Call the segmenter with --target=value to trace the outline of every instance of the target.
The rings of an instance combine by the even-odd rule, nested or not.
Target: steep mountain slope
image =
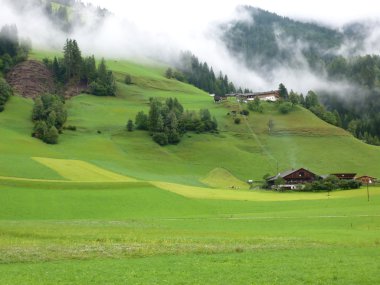
[[[343,171],[351,171],[380,177],[380,148],[367,145],[357,140],[341,129],[332,126],[320,120],[308,111],[300,107],[288,115],[280,115],[274,105],[268,103],[263,114],[252,113],[239,125],[234,124],[232,115],[226,114],[244,107],[232,100],[223,104],[215,104],[208,94],[184,83],[164,78],[164,67],[153,65],[144,66],[124,61],[109,61],[108,64],[119,80],[117,97],[111,98],[82,95],[67,101],[69,115],[68,124],[77,126],[77,132],[64,131],[58,146],[47,145],[31,137],[32,125],[30,121],[32,106],[32,100],[18,97],[12,97],[5,112],[0,115],[0,149],[3,154],[0,158],[0,170],[2,176],[65,180],[65,178],[48,166],[37,162],[34,157],[48,158],[73,159],[92,164],[103,169],[140,180],[173,182],[194,185],[204,185],[202,181],[207,177],[217,180],[216,174],[228,171],[232,178],[218,187],[227,188],[232,186],[236,178],[245,181],[249,179],[261,179],[264,174],[277,172],[277,163],[280,170],[298,167],[306,167],[321,174]],[[220,134],[187,134],[178,146],[161,147],[152,141],[147,133],[139,131],[127,132],[125,126],[128,119],[133,119],[140,110],[148,110],[149,97],[169,98],[176,97],[189,111],[207,107],[218,120]],[[122,81],[126,73],[132,74],[134,85],[124,85]],[[274,122],[274,131],[269,134],[267,130],[267,124],[270,119]],[[40,54],[33,54],[36,59],[43,56]],[[224,170],[215,172],[215,168]]]
[[[237,19],[225,27],[223,39],[230,51],[237,56],[242,56],[247,65],[252,67],[259,66],[265,66],[269,69],[273,68],[273,65],[285,64],[295,67],[302,62],[303,58],[300,55],[304,56],[310,65],[315,67],[321,58],[327,58],[335,53],[340,48],[344,41],[345,35],[337,30],[316,24],[312,23],[307,23],[298,21],[256,8],[247,6],[242,8],[249,16],[250,21]]]
[[[379,126],[380,118],[377,111],[380,101],[380,59],[377,46],[377,32],[379,24],[375,22],[369,22],[355,23],[339,28],[326,27],[318,23],[310,23],[298,21],[259,9],[251,7],[242,8],[248,15],[248,19],[238,19],[223,27],[223,40],[231,54],[248,67],[270,82],[281,80],[291,89],[301,88],[292,86],[288,82],[297,82],[297,75],[300,70],[305,77],[302,82],[306,82],[302,90],[294,90],[298,92],[305,92],[313,88],[318,94],[321,100],[329,111],[336,111],[341,118],[343,128],[350,131],[355,137],[374,145],[380,145],[380,130]],[[278,80],[278,73],[287,75]],[[308,82],[314,82],[312,86],[308,86]],[[318,78],[315,82],[312,78]]]

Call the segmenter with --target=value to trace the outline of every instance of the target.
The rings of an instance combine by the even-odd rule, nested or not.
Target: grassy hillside
[[[49,146],[30,137],[32,126],[30,119],[32,101],[14,96],[8,104],[5,112],[0,115],[1,150],[5,155],[0,157],[1,176],[55,179],[65,179],[57,170],[37,161],[32,157],[71,159],[83,161],[113,172],[140,180],[153,181],[162,181],[200,186],[205,185],[221,188],[227,188],[237,184],[236,178],[244,182],[248,179],[260,180],[265,173],[274,174],[277,170],[277,163],[280,171],[298,167],[305,167],[320,174],[348,171],[380,177],[380,152],[380,148],[367,145],[355,139],[347,133],[320,120],[308,111],[300,107],[288,115],[280,115],[273,104],[266,104],[264,114],[253,113],[239,125],[234,125],[232,116],[226,113],[244,108],[232,100],[223,104],[214,104],[212,98],[202,91],[191,86],[174,80],[168,80],[162,76],[166,67],[154,64],[141,65],[119,60],[109,60],[108,64],[119,80],[117,97],[105,98],[88,95],[80,95],[66,102],[69,113],[68,125],[77,125],[78,131],[74,132],[66,131],[60,138],[60,145]],[[128,119],[133,119],[139,110],[147,111],[150,97],[168,98],[176,97],[189,111],[207,107],[218,120],[220,133],[199,135],[188,133],[178,146],[160,147],[152,141],[147,133],[138,131],[128,133],[125,126]],[[122,83],[124,77],[128,72],[132,77],[134,85],[126,85]],[[32,58],[37,59],[54,55],[50,53],[33,53]],[[274,131],[268,135],[267,124],[271,118],[274,123]],[[206,178],[215,181],[210,184]]]
[[[306,167],[321,174],[339,171],[351,171],[380,177],[380,148],[364,144],[342,130],[324,123],[308,111],[298,106],[290,115],[280,115],[273,104],[266,104],[264,114],[252,114],[239,125],[234,124],[231,112],[244,108],[232,100],[224,104],[215,104],[207,94],[189,85],[163,78],[165,67],[150,63],[141,64],[111,59],[108,64],[118,77],[118,93],[116,97],[104,98],[82,94],[66,102],[69,114],[68,124],[77,126],[77,132],[65,131],[58,145],[47,145],[31,137],[32,124],[30,120],[33,101],[16,96],[11,98],[0,118],[0,284],[253,284],[379,284],[380,188],[371,186],[369,203],[366,189],[325,193],[277,193],[260,190],[248,191],[247,179],[259,180],[265,173],[275,173],[278,164],[280,170],[295,167]],[[141,110],[147,111],[150,97],[177,97],[187,110],[208,108],[218,121],[220,134],[186,134],[178,146],[160,147],[143,131],[126,132],[126,121]],[[122,83],[126,73],[131,74],[134,84],[129,86]],[[31,55],[36,59],[54,55],[42,52]],[[275,128],[268,134],[267,123],[272,118]]]

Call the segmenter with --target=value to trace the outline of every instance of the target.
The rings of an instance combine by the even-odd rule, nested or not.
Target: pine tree
[[[336,126],[341,127],[342,127],[342,121],[340,115],[337,110],[334,110],[333,113],[335,117],[336,121]]]
[[[132,132],[134,128],[133,122],[130,118],[127,123],[127,126],[126,127],[129,132]]]
[[[169,79],[171,79],[173,77],[173,73],[172,68],[169,67],[166,71],[165,73],[165,77]]]
[[[107,70],[104,58],[102,58],[98,67],[98,78],[101,83],[105,84],[107,81]]]
[[[76,41],[77,40],[67,39],[64,48],[64,63],[66,71],[66,80],[68,81],[73,78],[77,80],[81,79],[80,78],[81,69],[82,65],[82,61],[81,52]]]
[[[287,100],[289,96],[288,93],[288,92],[285,86],[283,85],[285,84],[280,83],[278,88],[279,90],[279,94],[282,99]]]

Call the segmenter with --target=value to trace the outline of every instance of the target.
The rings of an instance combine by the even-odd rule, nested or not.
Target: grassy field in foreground
[[[254,285],[277,284],[317,284],[321,285],[332,284],[377,284],[379,280],[378,250],[368,249],[353,249],[349,248],[329,249],[322,248],[318,249],[294,249],[290,252],[282,249],[274,251],[260,250],[249,252],[211,255],[207,254],[183,255],[179,261],[177,257],[167,256],[116,260],[101,260],[40,263],[35,264],[7,265],[0,267],[0,273],[3,277],[3,284],[36,284],[40,285],[51,284],[147,284],[227,284],[250,284]],[[294,258],[289,258],[290,254]]]
[[[52,182],[42,183],[22,181],[14,181],[7,186],[0,186],[0,199],[2,203],[0,210],[0,284],[131,284],[342,284],[375,284],[380,281],[379,269],[380,247],[380,188],[371,188],[371,201],[367,202],[364,189],[352,196],[352,191],[334,192],[341,197],[322,198],[319,194],[308,193],[322,199],[283,201],[280,196],[276,202],[274,193],[260,193],[273,196],[271,201],[239,201],[189,198],[157,188],[147,183],[106,183]],[[219,196],[225,200],[223,189]]]

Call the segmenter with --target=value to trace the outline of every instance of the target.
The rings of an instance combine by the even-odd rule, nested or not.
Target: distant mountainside
[[[333,58],[344,53],[344,57],[352,57],[362,54],[365,49],[365,40],[375,29],[379,28],[380,23],[372,21],[355,22],[347,24],[339,29],[312,22],[304,22],[298,21],[269,12],[261,9],[248,6],[239,8],[248,14],[248,18],[238,19],[223,26],[223,34],[222,38],[228,48],[232,54],[243,58],[248,66],[254,66],[259,64],[265,66],[271,66],[281,64],[285,64],[295,66],[300,62],[300,54],[305,58],[311,67],[318,67],[319,62],[327,63]]]
[[[289,69],[299,69],[311,72],[316,76],[336,86],[351,86],[346,90],[337,88],[333,91],[324,87],[317,91],[325,105],[331,111],[336,110],[342,118],[344,128],[350,131],[357,137],[369,143],[380,144],[380,117],[376,108],[380,105],[380,57],[375,54],[369,54],[372,50],[376,51],[377,39],[375,31],[379,25],[375,22],[360,22],[347,25],[338,30],[315,23],[307,23],[298,21],[256,8],[244,6],[242,11],[248,14],[248,18],[238,19],[221,27],[223,31],[222,39],[230,53],[248,67],[257,71],[265,78],[275,79],[277,68],[285,66]]]
[[[27,12],[29,11],[40,10],[57,29],[69,34],[79,27],[89,22],[88,17],[90,16],[93,23],[101,24],[102,20],[111,14],[107,9],[96,7],[89,3],[85,3],[79,0],[5,0],[17,11]],[[95,30],[98,27],[94,27]]]
[[[322,58],[326,59],[336,53],[344,42],[345,38],[345,34],[337,30],[312,23],[306,23],[298,21],[256,8],[246,6],[242,8],[248,13],[251,21],[243,20],[237,20],[224,27],[225,31],[223,37],[224,42],[230,51],[236,56],[242,56],[248,66],[252,66],[259,65],[268,67],[280,64],[288,64],[295,66],[300,60],[298,52],[301,52],[311,66],[315,66],[318,59]]]

